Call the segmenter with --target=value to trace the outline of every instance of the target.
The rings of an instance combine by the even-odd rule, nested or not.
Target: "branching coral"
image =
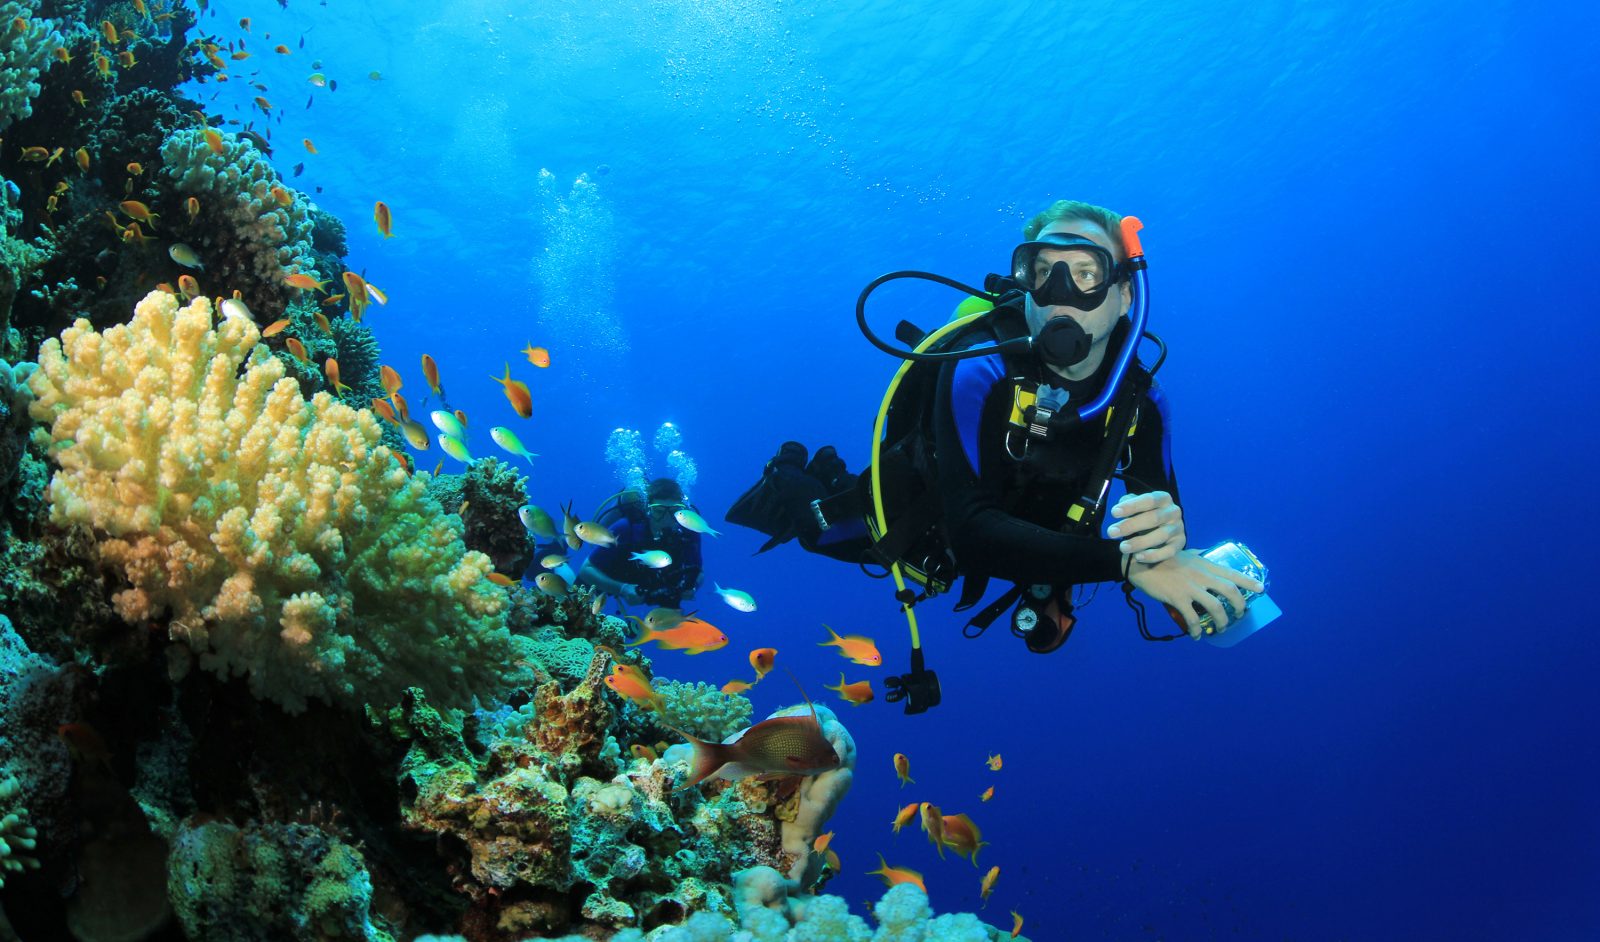
[[[33,19],[36,4],[15,0],[0,3],[0,22],[4,27],[0,35],[0,130],[4,130],[15,120],[28,117],[32,112],[31,102],[41,91],[39,76],[49,67],[51,51],[63,42],[51,21]],[[22,29],[14,28],[14,24],[22,24]]]
[[[250,318],[231,313],[214,327],[209,302],[200,298],[181,310],[174,295],[154,291],[139,304],[132,323],[99,333],[83,320],[45,344],[30,386],[37,397],[29,412],[50,426],[60,467],[49,488],[53,523],[93,527],[101,560],[130,584],[113,599],[120,615],[132,624],[169,616],[169,631],[200,654],[202,666],[223,676],[246,675],[255,694],[298,712],[310,696],[347,704],[393,702],[407,686],[421,685],[441,704],[460,705],[499,693],[511,650],[505,624],[507,593],[488,581],[489,558],[464,549],[460,524],[427,496],[423,479],[408,478],[381,439],[376,418],[320,393],[307,402],[263,345]]]
[[[37,835],[35,829],[26,823],[26,810],[16,805],[15,801],[20,791],[20,785],[13,776],[0,781],[0,887],[4,886],[6,874],[39,867],[38,863],[31,853],[35,848]]]
[[[221,153],[213,152],[202,128],[175,130],[161,147],[162,171],[180,197],[195,196],[200,207],[198,216],[178,230],[207,262],[210,277],[221,281],[216,287],[245,290],[247,302],[259,317],[275,318],[283,308],[284,277],[292,272],[316,273],[312,244],[313,226],[307,202],[289,188],[255,144],[225,132],[209,131],[219,136]],[[283,205],[273,190],[277,189],[289,201]],[[174,209],[184,201],[176,198],[169,203]]]

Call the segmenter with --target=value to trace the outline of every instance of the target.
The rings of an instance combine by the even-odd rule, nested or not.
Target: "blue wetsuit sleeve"
[[[988,576],[1026,584],[1076,584],[1120,580],[1121,555],[1116,542],[1087,535],[1065,533],[1042,527],[1008,513],[1003,509],[1006,488],[1011,485],[1009,464],[1003,454],[1005,427],[1011,407],[1009,387],[1002,372],[960,369],[973,361],[961,361],[941,367],[934,420],[939,485],[944,504],[945,522],[957,563],[963,574]]]

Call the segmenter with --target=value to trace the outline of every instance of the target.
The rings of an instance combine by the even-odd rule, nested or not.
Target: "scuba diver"
[[[1242,591],[1263,592],[1260,582],[1187,549],[1184,517],[1169,454],[1166,402],[1152,379],[1165,357],[1165,345],[1143,329],[1147,310],[1145,258],[1138,242],[1139,221],[1087,203],[1062,200],[1029,220],[1007,276],[989,276],[984,292],[927,272],[894,272],[869,283],[857,304],[857,324],[876,347],[903,360],[877,418],[868,470],[853,476],[830,445],[809,458],[804,445],[787,441],[767,464],[761,479],[729,509],[727,520],[771,536],[758,553],[795,538],[808,550],[855,563],[878,578],[892,574],[912,628],[912,674],[892,680],[889,700],[909,697],[908,713],[938,703],[937,682],[924,668],[913,606],[964,579],[957,612],[976,606],[993,577],[1015,586],[968,621],[965,635],[975,637],[1013,604],[1012,630],[1036,654],[1058,650],[1072,632],[1075,587],[1119,581],[1146,639],[1180,638],[1150,634],[1133,588],[1165,604],[1191,637],[1227,626],[1247,605]],[[865,301],[880,284],[904,276],[934,281],[967,292],[954,320],[929,334],[903,321],[895,335],[910,351],[883,342],[866,324]],[[1148,368],[1137,360],[1137,347],[1144,336],[1160,346],[1160,357]],[[1113,478],[1122,479],[1128,494],[1109,509],[1106,502]],[[1108,510],[1114,519],[1103,538],[1099,530]]]
[[[616,538],[614,545],[598,547],[588,556],[576,578],[577,583],[606,593],[628,605],[678,608],[684,599],[693,597],[703,578],[701,534],[685,528],[674,518],[678,510],[691,509],[681,485],[673,478],[663,477],[650,481],[643,494],[632,488],[623,490],[597,514],[597,522],[611,531]]]

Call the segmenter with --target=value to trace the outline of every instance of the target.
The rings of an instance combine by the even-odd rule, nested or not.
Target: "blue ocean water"
[[[791,547],[752,557],[762,537],[733,527],[706,546],[708,578],[752,592],[760,610],[741,615],[705,591],[697,601],[735,641],[721,652],[656,657],[658,674],[717,683],[748,674],[745,652],[770,644],[816,699],[839,677],[873,679],[880,701],[843,711],[861,752],[856,784],[831,826],[847,873],[828,887],[855,903],[879,896],[876,855],[923,872],[937,911],[976,910],[982,870],[1003,868],[985,915],[1004,926],[1015,908],[1033,939],[1592,939],[1600,935],[1600,812],[1596,812],[1592,584],[1595,324],[1597,15],[1592,6],[1554,3],[900,3],[662,0],[317,4],[212,2],[218,32],[243,15],[294,52],[254,57],[284,116],[271,125],[280,169],[305,161],[294,183],[350,225],[350,261],[392,299],[367,317],[418,399],[421,353],[437,358],[450,405],[467,411],[474,454],[494,454],[486,429],[509,424],[536,453],[532,500],[591,508],[619,486],[603,452],[611,430],[677,424],[700,472],[691,497],[714,524],[784,439],[838,446],[854,470],[865,460],[873,412],[896,365],[859,337],[851,309],[863,283],[894,268],[925,268],[973,283],[1006,264],[1025,218],[1056,198],[1082,198],[1144,219],[1155,330],[1172,348],[1161,378],[1174,404],[1173,445],[1192,546],[1243,539],[1269,563],[1283,619],[1234,649],[1142,642],[1116,592],[1103,589],[1063,651],[1037,658],[1000,628],[972,641],[940,600],[920,609],[927,655],[944,683],[944,705],[914,718],[881,701],[882,676],[905,669],[907,634],[885,584]],[[972,815],[990,843],[976,868],[888,825],[898,805],[915,799]],[[940,287],[896,285],[878,295],[874,323],[941,323],[959,297]],[[860,669],[821,647],[823,624],[877,638],[888,665]],[[252,90],[240,82],[192,89],[216,113],[248,119]],[[507,365],[534,389],[534,418],[517,420],[491,378]],[[760,714],[797,698],[778,675],[752,692]],[[375,199],[393,208],[394,238],[383,239],[370,220]],[[552,367],[538,372],[517,354],[528,342],[551,349]],[[908,753],[916,786],[898,787],[889,756]],[[314,59],[338,90],[307,85]]]

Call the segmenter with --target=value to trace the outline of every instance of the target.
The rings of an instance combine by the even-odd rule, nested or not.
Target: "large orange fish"
[[[942,816],[943,845],[952,849],[961,857],[969,857],[975,868],[977,864],[976,856],[983,846],[989,846],[989,842],[983,841],[980,829],[965,813],[951,816]]]
[[[903,883],[910,883],[915,885],[926,893],[926,887],[922,876],[919,872],[905,868],[888,866],[880,852],[880,868],[876,870],[867,872],[868,875],[879,875],[886,886],[893,886]]]
[[[388,395],[392,396],[402,388],[402,379],[396,370],[386,365],[380,365],[380,375],[382,387]]]
[[[638,639],[624,646],[631,647],[655,641],[665,650],[683,650],[692,655],[720,649],[728,643],[727,636],[714,626],[697,618],[688,618],[673,628],[662,630],[646,627]]]
[[[872,639],[863,636],[855,635],[841,637],[828,626],[823,626],[829,631],[832,641],[818,643],[819,646],[836,646],[842,655],[857,664],[867,666],[879,666],[882,662],[882,658]]]
[[[775,658],[778,652],[775,648],[766,647],[752,650],[749,655],[749,662],[756,672],[758,681],[771,671],[775,662]]]
[[[531,418],[532,410],[532,398],[528,387],[522,382],[512,379],[509,370],[509,363],[505,363],[505,378],[490,377],[504,386],[505,395],[516,413],[523,418]]]
[[[733,779],[754,775],[811,775],[839,768],[840,756],[824,735],[814,707],[808,715],[791,715],[769,718],[747,729],[732,743],[722,744],[705,742],[674,729],[694,747],[690,776],[678,790],[686,789],[715,774]]]

